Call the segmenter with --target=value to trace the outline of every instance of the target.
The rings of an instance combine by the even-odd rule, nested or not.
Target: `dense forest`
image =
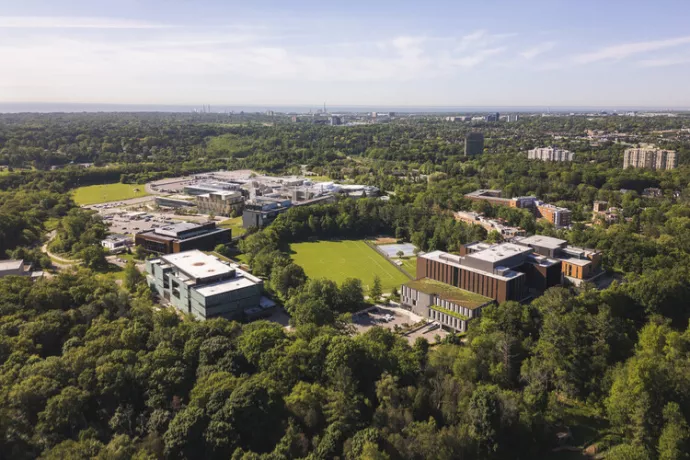
[[[97,217],[74,206],[68,191],[82,184],[136,182],[219,168],[249,168],[272,173],[299,173],[301,165],[332,178],[376,185],[389,194],[389,201],[368,198],[290,209],[264,230],[248,235],[239,245],[254,273],[263,277],[268,291],[291,313],[291,330],[265,321],[243,324],[223,320],[193,321],[156,306],[144,282],[132,275],[121,287],[86,266],[34,282],[20,277],[0,278],[0,458],[30,458],[437,459],[573,458],[567,446],[585,443],[609,459],[683,459],[690,451],[690,197],[687,138],[664,131],[686,127],[688,118],[584,117],[525,117],[517,123],[479,124],[487,139],[484,155],[465,158],[462,143],[470,125],[446,123],[436,118],[403,119],[389,124],[331,127],[256,118],[225,120],[180,114],[0,115],[0,164],[13,168],[0,176],[0,252],[48,265],[37,250],[51,228],[57,235],[50,245],[55,251],[76,254],[88,251],[106,230]],[[352,278],[340,284],[308,276],[290,258],[289,243],[311,239],[356,238],[385,233],[425,249],[457,250],[460,244],[488,237],[485,230],[454,221],[451,210],[473,209],[501,217],[532,232],[564,237],[569,243],[603,250],[605,268],[617,278],[608,289],[554,287],[527,305],[509,302],[487,308],[462,339],[452,335],[441,344],[420,339],[411,346],[402,337],[380,327],[356,335],[348,316],[365,304],[361,281]],[[478,187],[503,189],[506,195],[532,195],[573,210],[575,225],[559,231],[524,212],[474,204],[463,196]],[[674,171],[622,170],[622,150],[629,145],[650,141],[679,151],[681,167]],[[549,143],[573,149],[574,163],[528,162],[524,150]],[[591,225],[592,201],[605,200],[622,211],[620,224]],[[614,134],[619,141],[586,141],[587,129]],[[661,197],[642,196],[645,187],[660,187]],[[70,163],[96,163],[84,170]]]

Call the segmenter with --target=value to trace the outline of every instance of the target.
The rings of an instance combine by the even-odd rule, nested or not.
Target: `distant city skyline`
[[[690,8],[686,1],[662,0],[657,2],[528,0],[524,2],[492,1],[467,3],[446,1],[317,2],[313,1],[200,2],[124,0],[116,3],[28,0],[4,5],[0,18],[0,109],[21,103],[168,106],[251,106],[275,109],[286,106],[315,107],[326,106],[467,108],[562,107],[690,109],[690,88],[685,81],[690,65],[690,35],[686,23]]]

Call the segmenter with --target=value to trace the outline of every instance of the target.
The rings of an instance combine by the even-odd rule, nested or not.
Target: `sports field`
[[[296,243],[291,245],[292,257],[296,264],[302,266],[308,276],[314,278],[327,278],[340,283],[347,278],[360,278],[366,291],[371,286],[375,275],[379,276],[384,292],[389,292],[393,285],[397,287],[410,280],[382,256],[362,241],[354,240],[347,240],[343,241],[327,241]]]
[[[145,185],[114,183],[109,184],[80,187],[74,190],[73,200],[79,205],[86,205],[116,201],[142,197],[148,195],[145,191]]]

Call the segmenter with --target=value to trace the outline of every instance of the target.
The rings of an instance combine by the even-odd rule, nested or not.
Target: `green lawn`
[[[415,255],[411,257],[406,257],[398,260],[402,260],[402,268],[406,270],[411,276],[415,277],[416,275],[416,263],[417,259]]]
[[[73,200],[79,205],[88,205],[123,200],[140,197],[147,196],[144,185],[134,184],[129,184],[116,183],[109,184],[80,187],[74,190]]]
[[[328,278],[340,283],[347,278],[361,278],[365,290],[372,284],[375,274],[380,277],[383,290],[387,293],[393,286],[397,287],[410,280],[382,256],[362,241],[347,240],[345,241],[327,241],[296,243],[291,245],[292,257],[296,264],[302,266],[308,276],[314,278]]]
[[[232,238],[237,237],[243,235],[246,231],[246,229],[242,227],[242,216],[237,217],[225,220],[219,223],[218,226],[224,228],[230,228],[232,233]]]

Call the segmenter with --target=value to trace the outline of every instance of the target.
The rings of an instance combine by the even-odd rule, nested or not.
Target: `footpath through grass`
[[[361,241],[357,240],[345,240],[341,241],[327,241],[296,243],[291,244],[292,257],[295,263],[301,266],[310,278],[327,278],[340,283],[348,278],[356,278],[361,279],[365,290],[372,286],[375,275],[379,276],[384,292],[389,292],[393,286],[397,287],[410,280],[381,255]]]
[[[80,187],[74,190],[73,198],[77,205],[88,205],[129,199],[147,196],[144,185],[136,184],[129,184],[115,183],[113,184],[96,185],[90,186]]]

